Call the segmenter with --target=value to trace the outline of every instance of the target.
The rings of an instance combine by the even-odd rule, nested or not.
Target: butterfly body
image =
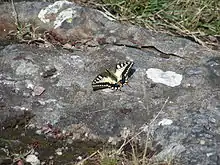
[[[123,85],[128,83],[128,76],[131,69],[134,63],[129,61],[126,62],[117,64],[115,70],[113,71],[111,71],[107,69],[106,68],[105,72],[104,72],[100,74],[93,80],[92,84],[93,90],[105,89],[105,88],[120,89],[124,86]]]

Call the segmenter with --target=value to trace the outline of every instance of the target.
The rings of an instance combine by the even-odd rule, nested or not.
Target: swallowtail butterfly
[[[124,84],[128,84],[128,80],[129,74],[134,63],[129,61],[126,62],[117,64],[115,70],[113,71],[111,71],[107,69],[106,68],[105,72],[104,72],[100,74],[93,80],[92,85],[94,91],[96,90],[108,88],[117,89],[115,90],[120,89],[122,88]]]

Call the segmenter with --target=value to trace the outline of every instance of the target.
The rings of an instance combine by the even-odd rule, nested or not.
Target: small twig
[[[138,165],[138,161],[135,150],[133,145],[131,145],[132,151],[133,163],[134,165]]]
[[[146,163],[146,158],[148,146],[149,130],[147,133],[145,145],[144,151],[142,159],[142,165],[145,165]]]
[[[126,145],[130,142],[136,137],[141,134],[141,133],[145,131],[145,129],[143,129],[131,138],[125,143],[122,144],[120,148],[116,151],[116,153],[120,153],[125,145]],[[163,110],[169,99],[169,98],[168,96],[164,103],[161,109],[150,123],[149,126],[149,128],[158,117]]]
[[[15,19],[15,25],[18,26],[19,26],[19,20],[17,12],[14,4],[14,0],[11,0],[13,12],[13,15]]]
[[[18,154],[20,155],[16,154],[12,154],[11,156],[15,158],[13,158],[13,163],[14,163],[22,159],[23,161],[25,158],[26,157],[32,153],[34,152],[34,148],[31,148],[30,150],[23,154]]]
[[[83,165],[85,161],[86,161],[94,156],[98,153],[100,152],[98,151],[97,151],[93,153],[89,156],[77,163],[76,165]]]

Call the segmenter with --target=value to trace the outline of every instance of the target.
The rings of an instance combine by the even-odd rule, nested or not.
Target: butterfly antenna
[[[132,88],[128,83],[129,82],[124,83],[129,87]]]

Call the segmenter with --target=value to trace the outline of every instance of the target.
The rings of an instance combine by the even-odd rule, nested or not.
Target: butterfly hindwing
[[[103,73],[99,75],[93,80],[92,84],[93,90],[96,90],[108,88],[112,88],[113,86],[116,82],[116,81],[112,79],[112,78],[107,75],[109,74]]]
[[[127,81],[128,75],[128,74],[134,63],[129,61],[126,62],[117,64],[114,72],[110,71],[107,68],[104,73],[99,74],[93,81],[92,84],[93,90],[96,90],[108,88],[116,89],[121,88],[126,81]]]

